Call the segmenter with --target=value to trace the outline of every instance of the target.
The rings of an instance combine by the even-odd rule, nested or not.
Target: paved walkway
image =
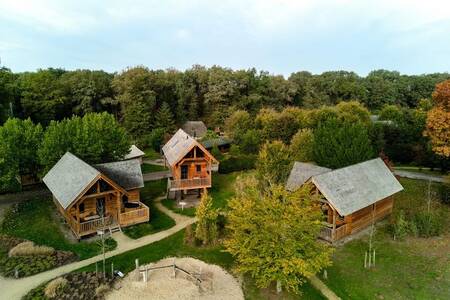
[[[393,174],[406,178],[423,180],[441,183],[445,183],[445,178],[442,176],[425,174],[423,173],[415,172],[400,170],[395,170]]]
[[[143,163],[157,165],[161,166],[165,166],[165,164],[164,159],[160,158],[158,159],[152,159],[154,160],[149,159],[145,159],[144,158]]]
[[[309,279],[309,280],[312,286],[313,286],[323,294],[327,299],[332,300],[341,300],[341,298],[340,298],[322,282],[318,277],[314,276],[310,278]]]
[[[143,174],[143,177],[144,181],[153,181],[171,177],[171,173],[170,170],[165,170],[167,171],[162,171],[154,172]]]
[[[30,290],[36,287],[40,284],[52,279],[101,260],[103,255],[98,255],[91,258],[66,265],[41,273],[32,276],[19,279],[0,278],[0,298],[9,300],[20,299]],[[196,222],[196,218],[192,218],[176,214],[165,207],[159,202],[162,198],[158,198],[156,204],[157,208],[171,217],[175,220],[176,225],[166,230],[134,240],[119,232],[113,234],[113,238],[119,243],[115,250],[106,253],[106,258],[110,257],[135,249],[161,240],[175,233]]]

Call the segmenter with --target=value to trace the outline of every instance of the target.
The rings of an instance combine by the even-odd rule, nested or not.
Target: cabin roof
[[[96,177],[100,175],[99,171],[74,155],[67,151],[61,158],[50,170],[43,179],[43,181],[64,209],[68,208],[71,204],[80,194]]]
[[[195,138],[200,138],[206,135],[207,131],[207,128],[205,124],[201,121],[188,121],[183,124],[182,128],[186,133]]]
[[[311,164],[312,163],[295,162],[289,176],[287,181],[286,188],[289,191],[294,191],[299,188],[313,176],[325,173],[332,170],[327,168]]]
[[[386,165],[379,157],[371,160],[321,174],[312,177],[312,181],[327,200],[337,211],[341,216],[345,216],[375,203],[404,189]]]
[[[124,156],[124,159],[127,160],[141,157],[145,155],[146,154],[135,145],[132,145],[130,148],[130,152]]]
[[[215,146],[222,146],[231,144],[231,140],[223,137],[219,137],[217,138],[209,139],[201,142],[201,143],[206,149],[210,149],[214,147]]]
[[[140,163],[138,159],[129,159],[131,160],[120,161],[101,164],[95,165],[95,168],[112,180],[124,189],[129,190],[144,187],[144,182]]]
[[[43,180],[46,185],[63,208],[67,209],[94,180],[102,174],[124,189],[128,190],[136,188],[140,188],[144,186],[139,160],[137,159],[108,163],[91,166],[70,152],[66,152],[45,176]]]

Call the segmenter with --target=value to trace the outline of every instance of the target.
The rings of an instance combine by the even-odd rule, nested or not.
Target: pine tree
[[[175,126],[174,118],[169,106],[167,102],[163,102],[156,115],[155,119],[155,128],[162,128],[164,129],[166,133],[170,133],[174,131],[176,127]]]

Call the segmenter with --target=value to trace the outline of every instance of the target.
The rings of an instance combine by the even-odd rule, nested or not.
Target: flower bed
[[[0,235],[0,275],[7,277],[25,277],[48,270],[53,268],[58,267],[77,260],[76,255],[68,251],[54,251],[50,254],[38,255],[23,255],[9,256],[8,252],[18,245],[28,241],[18,238]]]
[[[84,272],[80,273],[73,273],[67,274],[61,277],[68,281],[67,282],[62,290],[58,291],[57,297],[49,298],[45,295],[45,289],[48,283],[43,284],[32,290],[25,296],[23,298],[24,300],[39,299],[78,299],[82,300],[84,299],[88,300],[95,299],[104,299],[103,295],[107,288],[111,286],[114,279],[107,277],[105,280],[101,274],[96,276],[95,272]]]

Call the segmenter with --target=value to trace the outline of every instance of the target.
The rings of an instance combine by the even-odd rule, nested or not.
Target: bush
[[[443,184],[439,186],[439,191],[440,201],[444,204],[450,205],[450,184],[446,183],[448,184]]]
[[[445,218],[441,213],[437,212],[420,211],[414,215],[414,223],[417,228],[417,232],[419,236],[423,237],[427,237],[438,236],[443,232],[445,224]]]
[[[404,239],[410,232],[410,223],[406,220],[405,215],[403,209],[396,217],[394,222],[392,225],[392,232],[395,240],[396,239]]]
[[[52,255],[55,251],[52,247],[36,245],[35,246],[33,242],[29,241],[18,244],[10,250],[9,251],[9,257],[18,256],[28,256],[47,255]]]
[[[231,156],[221,161],[219,167],[219,173],[226,174],[238,171],[253,169],[255,167],[256,159],[256,155],[240,155],[238,156]]]
[[[68,282],[67,279],[60,277],[58,278],[57,278],[48,283],[44,291],[45,296],[49,298],[54,298],[58,296],[64,289]]]

